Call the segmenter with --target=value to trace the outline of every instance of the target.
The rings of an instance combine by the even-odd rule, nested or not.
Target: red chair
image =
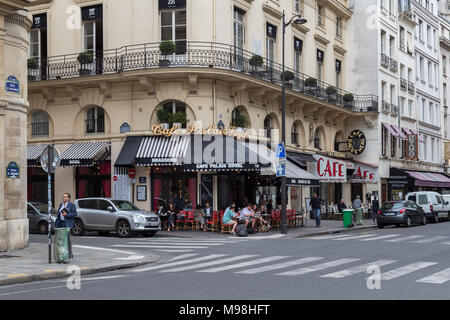
[[[296,224],[295,214],[295,210],[287,210],[287,214],[288,226],[290,227],[294,227]]]
[[[185,211],[181,211],[176,215],[175,226],[175,230],[183,229],[184,231],[185,224],[187,217],[187,212]]]
[[[192,211],[187,211],[186,219],[184,223],[184,228],[188,229],[188,228],[192,230],[196,230],[196,221],[194,219],[194,212]]]
[[[272,228],[277,228],[281,226],[280,211],[278,210],[274,210],[272,211],[271,220],[271,224]]]
[[[213,211],[212,220],[213,221],[206,221],[205,224],[206,230],[214,231],[218,231],[219,227],[219,212],[217,211]]]

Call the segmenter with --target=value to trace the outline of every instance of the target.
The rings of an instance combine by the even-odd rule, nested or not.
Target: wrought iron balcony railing
[[[408,91],[412,93],[414,93],[415,89],[415,84],[409,81],[408,82]]]
[[[407,90],[408,85],[408,81],[406,79],[402,78],[400,80],[400,88],[404,90]]]
[[[389,67],[390,63],[390,57],[383,53],[381,53],[381,64],[386,67]]]
[[[93,55],[92,62],[83,64],[78,61],[78,54],[48,57],[38,64],[45,67],[45,73],[42,69],[38,74],[35,69],[28,69],[29,81],[35,81],[63,79],[104,74],[113,74],[126,71],[147,69],[187,67],[192,68],[209,68],[230,70],[251,76],[255,78],[281,86],[282,65],[268,59],[263,58],[263,64],[258,66],[250,63],[254,54],[234,46],[225,44],[205,42],[183,42],[184,49],[175,54],[166,56],[162,55],[159,49],[159,43],[132,45],[116,49],[102,51]],[[378,97],[374,95],[355,95],[339,88],[332,90],[326,88],[335,87],[319,80],[311,81],[304,81],[311,77],[289,68],[284,69],[294,74],[294,78],[286,82],[286,86],[293,90],[350,110],[361,112],[378,111]]]
[[[390,60],[390,66],[389,66],[391,70],[396,71],[397,71],[398,67],[398,62],[395,60],[391,58],[389,58]]]

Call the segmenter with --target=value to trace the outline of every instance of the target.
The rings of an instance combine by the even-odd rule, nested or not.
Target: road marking
[[[147,271],[160,269],[173,266],[191,263],[194,263],[202,261],[209,260],[221,257],[226,256],[226,254],[213,254],[211,255],[205,256],[193,259],[180,261],[176,262],[171,262],[153,266],[137,269],[130,270],[130,272],[145,272]]]
[[[433,265],[438,264],[435,262],[418,262],[408,265],[395,269],[389,271],[381,274],[381,280],[391,280],[408,274],[422,269]]]
[[[323,259],[325,259],[322,257],[306,257],[308,258],[303,258],[278,264],[270,265],[260,268],[255,268],[242,271],[235,272],[235,273],[244,274],[253,274],[280,269],[287,267],[303,264],[316,261]]]
[[[441,240],[448,238],[449,237],[443,236],[436,236],[434,237],[430,237],[432,238],[425,239],[414,241],[411,242],[413,243],[417,243],[421,244],[425,243],[429,243]]]
[[[367,238],[370,237],[375,236],[375,234],[368,234],[364,235],[350,236],[344,237],[346,238],[330,239],[336,241],[337,241],[353,239]]]
[[[398,238],[394,239],[386,240],[386,242],[399,242],[415,239],[425,237],[422,235],[413,235],[411,236],[404,237],[402,238]]]
[[[6,277],[11,278],[24,277],[28,275],[26,274],[11,274],[13,275],[9,275]]]
[[[188,270],[201,268],[216,265],[230,262],[249,258],[255,257],[258,255],[239,255],[241,256],[237,256],[229,258],[213,261],[211,263],[211,261],[194,265],[186,266],[173,269],[163,270],[159,272],[178,272]]]
[[[396,237],[401,236],[398,234],[393,234],[391,235],[387,235],[381,236],[365,239],[357,240],[360,241],[372,241],[384,239]]]
[[[147,248],[166,249],[173,249],[174,247],[175,246],[165,245],[160,245],[162,246],[156,245],[113,245],[110,247],[115,247],[134,248],[138,249],[141,248]],[[184,249],[198,249],[209,248],[206,246],[202,246],[198,245],[200,246],[183,246]]]
[[[196,245],[196,243],[192,243],[174,242],[155,242],[153,243],[146,243],[146,245],[170,245],[183,246]],[[200,245],[217,246],[221,246],[225,244],[226,243],[197,243]],[[141,242],[128,242],[125,244],[134,245],[143,245],[143,243]]]
[[[236,239],[236,237],[228,237],[228,239],[241,240],[251,240],[268,239],[275,239],[284,237],[287,235],[281,234],[273,234],[275,235],[265,236],[257,236],[249,237],[245,239]]]
[[[446,282],[450,280],[450,268],[449,268],[442,271],[431,275],[421,279],[417,280],[416,282],[426,283],[437,284],[441,284]]]
[[[319,271],[328,268],[334,267],[353,262],[360,260],[361,259],[356,259],[342,258],[344,259],[340,259],[320,264],[308,267],[298,269],[290,271],[277,274],[275,275],[280,275],[293,276],[300,275],[304,274]]]
[[[191,249],[181,250],[183,249],[179,250],[175,249],[174,250],[168,249],[156,249],[156,251],[169,252],[174,252],[172,253],[181,252],[192,252],[196,250]]]
[[[175,239],[132,239],[132,241],[138,241],[142,243],[161,243],[165,242],[176,243],[208,243],[215,244],[213,243],[223,244],[232,243],[236,243],[239,241],[222,240],[208,239],[210,240],[204,239],[182,239],[179,238]]]
[[[170,259],[169,261],[173,261],[182,259],[194,256],[196,256],[199,254],[182,254],[184,255],[177,256]]]
[[[349,237],[349,235],[345,234],[343,235],[332,235],[320,236],[307,238],[305,239],[317,240],[334,239],[345,237]]]
[[[396,262],[398,261],[396,260],[378,260],[373,262],[372,262],[351,268],[342,270],[332,273],[327,274],[320,276],[323,278],[342,278],[356,274],[364,272],[367,272],[368,267],[375,266],[381,267],[382,266]]]
[[[118,250],[116,249],[103,248],[87,246],[79,245],[73,245],[74,248],[88,249],[93,250],[106,251],[125,254],[132,255],[136,254],[134,253],[136,252]]]
[[[117,260],[137,260],[145,258],[145,256],[143,255],[132,255],[128,257],[114,258]]]
[[[244,267],[251,265],[254,265],[272,261],[282,259],[288,258],[288,256],[271,256],[273,257],[269,257],[255,260],[247,262],[221,267],[196,271],[199,272],[210,273],[223,271],[233,269]]]
[[[85,281],[102,280],[116,279],[118,278],[125,277],[125,275],[116,275],[114,276],[105,276],[101,277],[85,278],[83,276],[82,280],[83,282]],[[61,280],[65,282],[68,280]]]

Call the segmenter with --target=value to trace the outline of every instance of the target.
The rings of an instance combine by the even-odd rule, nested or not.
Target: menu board
[[[129,175],[114,175],[113,181],[114,193],[114,199],[121,200],[127,200],[131,202],[132,201],[131,196],[131,179],[127,176]]]

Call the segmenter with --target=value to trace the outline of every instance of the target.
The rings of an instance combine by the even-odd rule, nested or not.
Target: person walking
[[[373,198],[371,205],[372,209],[372,216],[373,224],[376,224],[376,220],[377,214],[380,208],[379,203],[377,196],[374,196],[374,200]]]
[[[345,208],[346,210],[347,208],[347,204],[346,206],[345,202],[343,198],[341,198],[340,203],[338,205],[338,209],[341,214]]]
[[[362,202],[359,195],[357,195],[353,202],[352,206],[355,211],[355,214],[353,218],[353,221],[356,222],[356,215],[362,207]]]
[[[168,222],[168,227],[167,231],[170,232],[171,228],[175,229],[175,225],[174,222],[176,219],[177,212],[173,203],[171,203],[173,202],[169,203],[169,207],[167,211],[166,212],[169,217]]]
[[[59,206],[57,218],[55,222],[55,228],[68,228],[72,230],[74,226],[74,219],[77,215],[77,210],[75,204],[71,202],[71,196],[68,192],[63,195],[62,203]],[[69,253],[70,258],[73,258],[73,255],[71,239],[71,234],[69,231],[68,235],[68,239]]]
[[[317,193],[313,193],[313,196],[311,200],[310,199],[310,203],[316,222],[316,227],[320,227],[321,222],[320,220],[321,210],[322,200],[318,197]]]

